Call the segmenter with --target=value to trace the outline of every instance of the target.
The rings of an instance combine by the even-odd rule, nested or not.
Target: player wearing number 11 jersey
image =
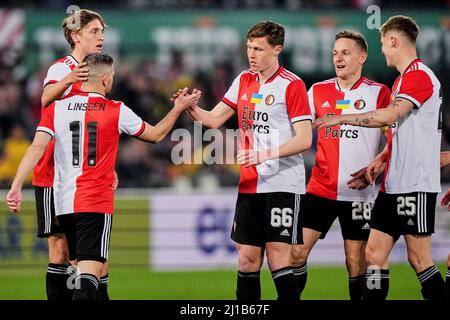
[[[112,58],[107,54],[94,53],[86,56],[84,60],[89,69],[89,78],[82,88],[85,92],[56,101],[44,110],[33,143],[22,161],[7,197],[9,208],[16,212],[20,210],[23,177],[35,166],[51,139],[55,139],[55,176],[54,180],[55,212],[64,229],[69,243],[74,240],[79,271],[79,284],[76,288],[73,296],[73,300],[93,300],[97,299],[98,282],[102,268],[108,257],[113,211],[114,191],[111,187],[114,180],[114,170],[120,133],[124,133],[148,142],[157,143],[168,134],[178,117],[191,104],[196,103],[202,93],[187,95],[187,87],[175,101],[173,109],[154,127],[147,124],[122,102],[109,100],[104,96],[111,91],[114,72]]]
[[[72,264],[76,263],[74,255],[69,258],[69,254],[74,252],[73,248],[69,250],[66,239],[61,227],[55,219],[53,182],[54,178],[54,144],[52,139],[43,156],[35,168],[33,175],[33,185],[35,189],[35,193],[37,220],[37,237],[47,237],[49,262],[46,277],[46,291],[48,300],[68,300],[72,299],[73,290],[68,287],[68,279],[73,272],[73,265],[69,265],[69,259]],[[81,90],[82,82],[87,79],[88,70],[86,66],[79,63],[88,53],[101,52],[103,46],[105,22],[100,14],[90,10],[82,9],[73,12],[63,20],[62,26],[65,38],[72,48],[71,54],[59,59],[50,66],[43,84],[43,90],[41,102],[44,109],[54,101],[68,96]],[[107,266],[105,264],[99,288],[99,297],[105,300],[109,299],[107,288],[108,281]]]

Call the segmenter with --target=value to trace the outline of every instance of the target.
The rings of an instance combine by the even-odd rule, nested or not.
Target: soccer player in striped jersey
[[[307,259],[311,250],[319,239],[323,239],[336,218],[339,219],[346,257],[346,264],[349,276],[349,291],[351,300],[362,300],[366,266],[364,251],[369,234],[369,223],[371,210],[377,193],[374,186],[361,190],[353,190],[346,184],[353,172],[370,164],[377,154],[382,133],[380,129],[364,128],[347,125],[323,128],[318,131],[316,159],[306,193],[302,198],[301,207],[303,219],[303,245],[294,245],[292,253],[294,273],[301,293],[305,287],[307,276]],[[313,84],[308,92],[312,116],[318,118],[324,115],[335,114],[361,113],[385,107],[389,104],[390,90],[386,86],[370,80],[362,76],[362,70],[367,58],[367,43],[362,34],[348,30],[337,33],[332,56],[337,77]]]
[[[108,257],[112,218],[114,210],[114,191],[111,186],[115,180],[114,171],[120,134],[124,133],[142,140],[153,143],[161,141],[169,132],[182,112],[192,104],[198,103],[201,93],[187,95],[187,87],[175,101],[173,109],[155,127],[147,124],[122,102],[109,100],[105,97],[111,90],[114,75],[113,60],[108,54],[94,53],[83,58],[90,71],[88,79],[83,85],[83,91],[54,102],[44,110],[32,144],[22,160],[7,197],[8,206],[14,213],[20,210],[22,198],[21,190],[24,179],[41,158],[47,146],[54,137],[55,144],[55,176],[54,190],[55,196],[55,212],[66,233],[69,243],[74,239],[78,263],[79,275],[73,296],[73,300],[96,300],[98,296],[98,288],[101,272]]]
[[[103,47],[105,22],[99,13],[84,9],[72,13],[63,20],[62,26],[64,35],[72,50],[70,54],[54,62],[50,67],[44,81],[41,101],[43,109],[56,100],[81,91],[82,81],[87,81],[88,71],[86,64],[80,63],[87,54],[101,51]],[[74,272],[73,268],[69,266],[69,259],[72,264],[76,264],[73,251],[68,249],[66,237],[55,219],[53,182],[54,178],[54,143],[51,141],[44,155],[34,170],[33,181],[35,188],[37,219],[38,237],[48,237],[49,263],[46,278],[46,291],[48,300],[63,299],[70,299],[73,292],[67,285],[67,280]],[[101,281],[99,296],[106,300],[110,298],[107,291],[108,277],[108,269],[106,264]],[[114,183],[113,188],[117,188],[117,178]]]
[[[208,128],[218,128],[237,112],[242,141],[238,155],[238,161],[241,165],[239,191],[231,237],[237,243],[238,257],[238,271],[236,296],[238,300],[261,299],[260,273],[265,251],[279,300],[298,300],[298,292],[290,262],[292,243],[302,243],[301,220],[299,216],[299,195],[305,193],[305,172],[303,159],[300,153],[310,147],[312,140],[311,115],[304,83],[298,76],[280,66],[278,58],[284,43],[284,27],[271,21],[266,21],[257,24],[250,29],[247,35],[247,54],[250,68],[237,76],[221,101],[209,112],[197,106],[190,108],[188,112],[192,118]]]
[[[388,257],[397,239],[403,234],[406,243],[409,262],[415,271],[421,284],[423,298],[429,300],[442,300],[445,296],[445,284],[440,273],[432,259],[431,250],[431,236],[434,231],[434,220],[437,195],[440,191],[440,153],[442,118],[441,113],[441,85],[434,73],[417,56],[416,41],[419,30],[418,26],[412,18],[404,16],[392,16],[380,27],[382,50],[389,67],[395,67],[400,74],[394,83],[392,89],[392,102],[385,108],[360,114],[325,116],[315,121],[315,125],[319,128],[345,124],[366,127],[377,127],[390,126],[388,133],[388,143],[382,154],[378,156],[367,169],[367,179],[373,184],[373,175],[385,161],[384,178],[372,212],[370,225],[371,229],[365,252],[367,262],[365,299],[383,300],[387,298],[389,283]]]

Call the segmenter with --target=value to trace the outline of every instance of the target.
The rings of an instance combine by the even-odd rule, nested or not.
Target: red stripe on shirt
[[[74,199],[74,212],[89,212],[108,213],[113,214],[114,210],[114,192],[111,185],[114,181],[114,173],[118,147],[119,137],[118,125],[120,110],[120,102],[110,101],[103,97],[90,97],[87,103],[106,103],[105,111],[99,111],[87,110],[85,115],[84,134],[83,157],[83,163],[82,174],[77,178],[76,185],[77,186]],[[88,124],[97,122],[96,161],[95,166],[89,165],[88,160],[88,145],[89,141]]]

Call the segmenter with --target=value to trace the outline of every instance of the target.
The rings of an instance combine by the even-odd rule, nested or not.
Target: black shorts
[[[398,194],[388,194],[383,192],[379,192],[374,207],[371,222],[371,228],[381,231],[390,235],[396,240],[402,235],[430,235],[434,233],[435,213],[437,193],[417,192]]]
[[[37,218],[37,237],[44,238],[48,237],[52,235],[63,233],[63,229],[62,228],[55,219],[54,194],[52,187],[43,187],[35,186],[35,198]]]
[[[64,215],[60,215],[56,216],[55,220],[60,224],[66,237],[69,255],[69,260],[72,261],[77,259],[76,250],[76,230],[75,226],[74,215],[72,214],[62,214]]]
[[[231,239],[240,244],[253,245],[253,246],[264,247],[267,242],[280,242],[292,244],[303,244],[302,231],[301,227],[302,223],[299,212],[300,202],[300,195],[286,192],[250,194],[239,193],[237,200],[235,214],[231,234]]]
[[[370,220],[373,204],[368,202],[348,201],[342,201],[332,200],[317,196],[313,194],[307,193],[302,198],[301,214],[303,217],[303,228],[307,228],[321,232],[320,239],[324,239],[335,219],[338,218],[340,223],[342,236],[344,240],[367,240],[370,232]]]
[[[78,261],[89,260],[98,261],[104,263],[108,259],[110,238],[111,234],[112,218],[112,214],[94,213],[75,213],[57,216],[63,226],[66,234],[69,248],[69,255],[73,256],[71,250],[76,252],[74,255]]]

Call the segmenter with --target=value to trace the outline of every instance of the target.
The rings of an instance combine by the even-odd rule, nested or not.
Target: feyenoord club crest
[[[265,102],[267,106],[269,106],[273,104],[275,99],[274,100],[274,96],[271,94],[267,96],[266,95]]]
[[[359,99],[355,101],[354,105],[355,109],[359,110],[363,109],[366,105],[365,101],[363,99]]]

